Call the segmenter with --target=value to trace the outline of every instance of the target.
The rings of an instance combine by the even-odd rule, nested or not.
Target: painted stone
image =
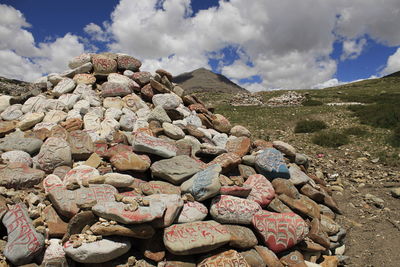
[[[244,183],[244,185],[246,185],[252,188],[252,190],[247,198],[248,199],[254,201],[258,203],[263,207],[267,206],[275,196],[275,192],[271,182],[269,182],[267,178],[260,174],[254,174],[256,175],[251,175]]]
[[[213,256],[207,258],[200,262],[197,266],[200,267],[204,267],[223,266],[230,266],[247,267],[251,267],[243,257],[241,254],[234,250],[229,250],[224,252],[223,252]]]
[[[266,211],[260,211],[259,213],[255,214],[252,220],[253,225],[262,238],[266,246],[274,252],[277,253],[283,251],[292,247],[304,239],[304,238],[308,233],[308,227],[305,221],[298,215],[294,213],[274,213]]]
[[[126,209],[127,205],[121,202],[107,202],[99,203],[92,207],[92,211],[97,215],[101,217],[119,222],[125,224],[139,224],[152,221],[163,216],[166,208],[164,203],[158,200],[151,200],[148,206],[139,206],[137,210],[131,211]]]
[[[104,55],[97,55],[92,57],[92,61],[95,74],[103,74],[115,73],[117,69],[117,62],[113,59]]]
[[[163,238],[165,246],[173,255],[188,255],[209,252],[229,242],[231,236],[225,226],[213,221],[202,221],[200,222],[195,222],[180,224],[176,224],[164,229],[164,236]]]
[[[73,91],[76,85],[74,81],[75,80],[73,80],[69,78],[63,78],[53,89],[53,95],[57,97],[70,92]]]
[[[43,119],[45,114],[42,112],[36,112],[32,113],[28,113],[24,115],[18,123],[17,126],[21,131],[24,131],[29,129],[36,125],[36,124],[41,122]]]
[[[157,155],[166,158],[170,158],[176,156],[177,149],[175,145],[175,144],[172,143],[162,139],[150,136],[146,134],[140,132],[136,134],[135,133],[134,140],[132,146],[134,151],[137,152],[144,152]]]
[[[180,155],[169,159],[159,160],[152,164],[151,168],[152,176],[155,177],[164,179],[174,184],[180,184],[187,179],[196,173],[201,170],[201,166],[199,162],[188,156],[184,155]]]
[[[143,193],[143,194],[147,195],[160,194],[174,194],[181,195],[181,191],[180,187],[172,185],[172,184],[162,181],[151,181],[140,184],[140,188]]]
[[[2,162],[7,164],[10,163],[21,163],[25,164],[30,167],[31,165],[32,167],[32,159],[30,155],[27,152],[19,150],[13,150],[15,151],[11,151],[5,152],[1,154],[1,159],[4,161]]]
[[[251,224],[252,219],[254,215],[262,209],[259,204],[251,200],[236,197],[227,195],[221,195],[223,196],[218,196],[213,199],[210,209],[210,213],[213,219],[221,223],[238,224]]]
[[[76,167],[68,171],[63,179],[63,182],[66,187],[75,184],[82,186],[89,183],[87,182],[93,177],[99,176],[100,175],[99,171],[95,168],[89,166],[83,165]]]
[[[195,201],[191,202],[189,201],[185,203],[184,203],[183,207],[176,221],[178,223],[186,223],[198,221],[202,221],[207,215],[208,211],[207,207],[203,204],[199,202]]]
[[[130,70],[135,72],[138,71],[142,64],[139,60],[135,58],[128,55],[118,55],[117,59],[117,63],[118,69],[123,70]]]
[[[49,244],[49,246],[47,247],[43,257],[43,262],[41,263],[45,266],[68,266],[67,260],[65,256],[65,253],[62,246],[61,241],[60,239],[53,239],[55,238],[48,240]]]
[[[91,74],[82,73],[80,74],[76,74],[73,78],[76,84],[84,84],[91,85],[95,84],[96,80],[96,78],[95,76]]]
[[[132,93],[132,91],[128,84],[112,82],[106,82],[102,84],[101,89],[101,95],[104,97],[125,96],[128,95]]]
[[[216,164],[217,165],[212,165],[201,171],[197,173],[192,177],[188,180],[181,184],[181,188],[182,192],[189,193],[194,197],[196,201],[202,201],[207,199],[213,197],[218,194],[221,186],[219,180],[219,174],[221,170],[220,165]]]
[[[73,58],[68,62],[68,66],[70,69],[74,69],[83,65],[87,63],[91,62],[91,55],[87,53],[84,53],[80,55]]]
[[[222,187],[221,185],[220,194],[223,195],[229,195],[238,197],[247,198],[250,193],[251,193],[252,189],[251,187],[246,185],[240,186],[235,185],[229,186],[223,185]]]
[[[22,109],[21,111],[22,105],[20,104],[16,104],[8,107],[1,113],[1,118],[6,121],[10,121],[17,120],[23,115]]]
[[[281,152],[273,148],[269,148],[262,151],[256,155],[255,162],[255,166],[258,172],[271,179],[276,178],[285,178],[289,179],[290,175],[289,171],[284,161],[283,156]]]
[[[3,223],[7,229],[8,240],[3,252],[5,257],[12,263],[15,265],[23,265],[31,262],[31,260],[41,252],[44,246],[44,238],[42,234],[38,233],[34,227],[24,204],[20,203],[10,207],[8,212],[4,216],[2,220]]]

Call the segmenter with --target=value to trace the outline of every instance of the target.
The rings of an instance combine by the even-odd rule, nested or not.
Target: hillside
[[[400,256],[397,252],[397,248],[400,244],[400,220],[399,199],[392,196],[391,190],[400,187],[400,148],[393,145],[391,141],[394,135],[395,125],[399,123],[400,78],[397,74],[382,78],[367,80],[320,90],[298,90],[319,105],[311,106],[279,107],[272,108],[265,106],[234,107],[229,104],[232,96],[228,94],[199,94],[200,98],[214,105],[216,113],[224,114],[233,124],[240,124],[248,128],[256,137],[268,140],[281,140],[295,145],[296,149],[307,155],[311,160],[310,170],[317,172],[329,182],[329,186],[338,200],[343,211],[343,215],[339,217],[339,222],[346,227],[347,231],[345,255],[350,256],[351,259],[346,266],[364,266],[368,262],[370,266],[397,266],[400,261]],[[336,148],[325,147],[314,144],[312,139],[319,133],[295,133],[294,128],[300,120],[319,120],[325,122],[329,127],[321,133],[331,133],[334,139],[336,135],[347,133],[349,143]],[[288,91],[260,92],[265,102],[269,99],[283,94]],[[359,102],[363,105],[348,106],[346,102]],[[359,132],[348,134],[355,129]],[[330,105],[336,102],[343,105]]]
[[[173,82],[178,84],[186,90],[184,91],[188,94],[196,92],[211,92],[228,93],[232,93],[247,92],[247,90],[234,83],[224,76],[220,74],[216,74],[211,71],[204,68],[200,68],[193,71],[184,73],[177,76],[173,78]]]

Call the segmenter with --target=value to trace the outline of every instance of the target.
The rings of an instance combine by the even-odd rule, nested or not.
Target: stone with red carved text
[[[189,201],[185,203],[177,219],[176,220],[177,223],[186,223],[198,221],[202,221],[207,215],[208,211],[207,207],[203,204],[199,202],[195,201],[191,202]]]
[[[251,200],[236,197],[227,195],[221,195],[223,196],[218,196],[213,199],[210,209],[210,213],[213,218],[217,221],[221,223],[240,224],[251,224],[252,219],[254,215],[262,209],[259,204]]]
[[[252,187],[252,190],[247,198],[248,199],[254,201],[258,203],[263,207],[267,206],[275,196],[275,192],[271,182],[269,182],[267,178],[260,174],[254,174],[256,175],[251,175],[245,182],[244,184],[248,186]]]
[[[60,239],[51,239],[48,241],[49,245],[46,249],[45,253],[44,254],[42,265],[45,266],[60,266],[60,267],[64,266],[68,266],[67,260],[65,256],[65,253],[62,246],[61,241]]]
[[[186,193],[190,193],[194,198],[194,199],[198,201],[202,201],[207,199],[213,197],[218,194],[220,189],[221,185],[219,181],[219,174],[221,170],[221,166],[217,164],[212,165],[201,171],[196,173],[193,177],[181,184],[181,188],[182,192]]]
[[[3,223],[7,229],[8,239],[3,253],[8,260],[15,265],[23,265],[31,262],[31,260],[41,252],[44,246],[44,239],[43,235],[37,232],[32,223],[32,221],[29,217],[28,212],[24,204],[20,203],[10,207],[9,211],[4,216],[2,220]]]
[[[224,252],[223,252],[213,256],[207,258],[200,262],[197,266],[200,267],[205,267],[224,266],[251,267],[244,258],[241,254],[234,250],[229,250]]]
[[[7,188],[13,188],[17,189],[30,188],[39,183],[44,178],[45,174],[43,171],[31,168],[27,165],[23,163],[10,163],[4,166],[4,165],[0,167],[0,186],[4,186]]]
[[[229,242],[231,236],[225,226],[211,220],[211,221],[194,222],[181,224],[176,224],[164,229],[164,243],[167,249],[174,255],[188,255],[209,252]]]
[[[308,233],[308,227],[305,221],[298,215],[294,213],[275,213],[267,211],[260,211],[259,213],[255,214],[252,220],[252,224],[262,238],[265,245],[274,252],[277,253],[283,251],[292,247],[304,239],[304,238]]]
[[[201,170],[201,166],[199,162],[190,157],[186,155],[182,155],[171,158],[158,161],[152,164],[151,168],[152,174],[155,177],[161,178],[166,180],[174,184],[180,184],[194,174]]]
[[[235,185],[231,185],[233,186],[221,186],[220,193],[222,195],[228,195],[246,198],[250,193],[252,190],[252,188],[251,187],[246,185],[241,186]]]
[[[140,188],[145,195],[160,194],[174,194],[181,195],[181,191],[180,187],[172,185],[172,184],[162,181],[151,181],[147,182],[140,185]]]
[[[139,60],[135,58],[128,55],[123,54],[119,54],[117,58],[117,63],[118,69],[123,70],[130,70],[135,72],[138,71],[142,64]]]
[[[117,68],[117,62],[113,59],[104,55],[96,55],[92,57],[92,61],[95,74],[107,74],[111,73],[116,72]]]
[[[60,138],[51,137],[46,140],[42,146],[38,155],[37,156],[37,161],[39,165],[40,169],[45,170],[43,171],[49,172],[53,171],[56,167],[64,165],[69,166],[72,164],[71,150],[69,144],[64,140]]]
[[[128,95],[132,93],[132,91],[128,84],[123,83],[111,82],[104,82],[101,86],[101,95],[104,97],[124,96]]]
[[[30,167],[31,165],[32,167],[32,159],[30,155],[27,152],[19,150],[15,150],[13,151],[3,152],[5,153],[1,154],[1,158],[3,161],[3,163],[23,163]]]
[[[128,205],[121,202],[107,202],[99,203],[92,207],[92,211],[97,215],[104,218],[117,221],[118,222],[126,224],[139,224],[152,221],[163,216],[166,208],[165,204],[161,201],[157,200],[151,200],[148,206],[139,206],[136,210],[132,211],[128,209]]]
[[[152,154],[160,156],[166,158],[170,158],[176,156],[177,149],[176,145],[172,142],[158,138],[150,136],[144,133],[139,132],[134,135],[134,140],[132,145],[134,152],[143,152]]]

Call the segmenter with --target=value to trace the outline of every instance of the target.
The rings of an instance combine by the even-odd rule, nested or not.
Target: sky
[[[154,72],[157,68],[163,68],[175,75],[202,67],[224,75],[250,91],[283,89],[322,88],[364,79],[380,77],[400,70],[400,0],[229,0],[112,0],[102,1],[86,0],[82,1],[70,0],[0,0],[0,76],[29,81],[34,81],[46,74],[64,72],[70,59],[83,53],[115,52],[128,54],[142,60],[142,70]]]

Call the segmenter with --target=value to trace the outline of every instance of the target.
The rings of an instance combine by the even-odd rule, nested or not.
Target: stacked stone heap
[[[192,96],[184,96],[183,90],[171,82],[171,74],[164,70],[157,70],[155,74],[140,71],[141,61],[127,55],[107,53],[103,54],[82,54],[69,62],[70,70],[60,74],[50,74],[38,81],[45,84],[42,91],[33,90],[22,96],[0,95],[0,146],[1,154],[0,177],[0,214],[3,225],[0,253],[0,266],[19,265],[33,263],[45,266],[95,266],[154,266],[337,266],[344,256],[339,256],[345,232],[334,220],[339,210],[325,182],[307,171],[308,159],[289,144],[279,141],[271,142],[251,139],[251,133],[243,126],[232,126],[224,116],[211,113],[200,100]]]
[[[235,95],[229,102],[232,106],[258,106],[263,105],[263,99],[262,95],[257,94],[253,93],[254,94],[248,93],[239,93]]]
[[[280,96],[271,98],[267,102],[267,106],[275,107],[288,106],[297,106],[302,105],[302,103],[306,100],[305,96],[299,93],[292,91],[290,91]]]

